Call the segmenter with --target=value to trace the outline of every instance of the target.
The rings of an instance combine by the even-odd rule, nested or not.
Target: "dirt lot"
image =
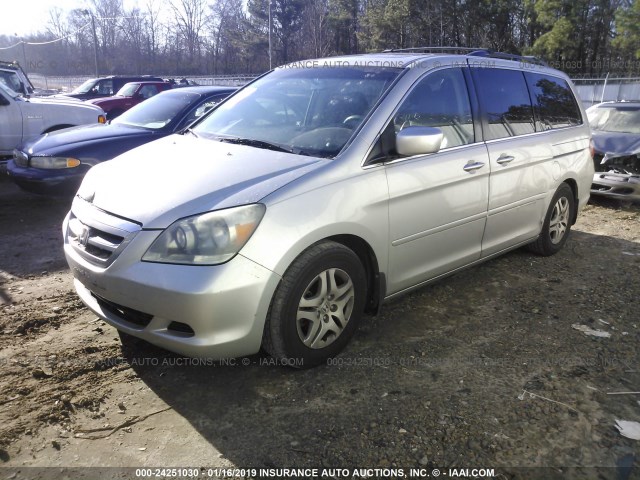
[[[387,304],[379,317],[367,318],[347,350],[333,364],[302,372],[273,365],[265,355],[239,360],[234,364],[190,365],[188,360],[142,343],[122,346],[116,332],[89,312],[75,296],[62,252],[60,225],[71,201],[24,194],[4,179],[0,182],[0,478],[59,477],[60,469],[35,469],[30,467],[152,467],[325,468],[494,468],[501,478],[640,478],[640,442],[622,437],[615,427],[615,420],[640,421],[640,394],[612,394],[640,391],[639,341],[640,245],[640,207],[607,202],[590,205],[581,216],[563,252],[544,259],[519,250]],[[102,471],[82,470],[88,478],[134,476],[133,471]],[[610,334],[609,338],[589,336],[573,327],[582,325]]]

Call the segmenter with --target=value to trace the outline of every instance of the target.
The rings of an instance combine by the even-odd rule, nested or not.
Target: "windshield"
[[[343,67],[285,68],[274,71],[245,88],[210,114],[192,130],[195,134],[217,140],[288,151],[300,154],[330,158],[338,154],[383,93],[397,76],[401,70],[393,68],[347,66]]]
[[[86,81],[78,87],[71,92],[71,93],[76,94],[80,94],[87,93],[96,85],[97,79],[91,79]]]
[[[613,106],[611,107],[601,107],[593,109],[587,112],[590,125],[592,129],[600,131],[611,132],[640,134],[640,108],[637,106]]]
[[[116,124],[140,127],[153,130],[157,130],[166,126],[170,123],[186,108],[196,102],[200,97],[198,93],[169,92],[165,94],[159,94],[128,110],[116,118],[111,123]]]
[[[139,85],[139,84],[134,83],[130,83],[125,85],[115,94],[117,96],[130,97],[134,94]]]

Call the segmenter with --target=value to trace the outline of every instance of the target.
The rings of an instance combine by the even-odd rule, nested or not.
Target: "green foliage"
[[[54,67],[57,74],[87,74],[94,69],[94,51],[97,51],[101,73],[156,73],[173,75],[188,74],[260,73],[269,68],[269,9],[271,13],[271,50],[273,66],[305,58],[426,46],[454,46],[477,47],[518,54],[534,54],[571,74],[602,75],[609,73],[640,74],[640,0],[275,0],[146,0],[130,10],[125,10],[122,0],[86,0],[96,22],[96,32],[81,28],[90,19],[88,11],[53,9],[42,34],[34,35],[39,41],[65,36],[65,41],[41,47],[28,47],[25,54],[30,60]],[[0,36],[0,46],[13,44],[12,38]],[[22,51],[6,53],[15,57],[22,56]]]
[[[616,12],[617,35],[612,42],[613,46],[631,54],[636,58],[640,60],[640,0],[634,0],[629,8],[619,7]]]

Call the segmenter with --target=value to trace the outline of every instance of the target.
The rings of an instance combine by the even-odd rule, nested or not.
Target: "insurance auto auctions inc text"
[[[463,468],[455,469],[419,468],[366,468],[344,469],[288,468],[239,469],[238,469],[212,469],[211,476],[221,479],[260,478],[310,478],[329,479],[342,478],[346,479],[363,478],[371,479],[378,478],[437,478],[441,477],[462,478],[491,478],[495,477],[494,469],[479,468],[467,469]]]

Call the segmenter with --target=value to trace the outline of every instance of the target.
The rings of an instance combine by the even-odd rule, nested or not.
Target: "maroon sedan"
[[[115,95],[110,97],[90,100],[86,101],[102,108],[105,112],[109,120],[113,119],[132,107],[153,96],[162,91],[170,89],[171,85],[167,82],[153,81],[142,81],[138,82],[131,82],[124,85]]]

